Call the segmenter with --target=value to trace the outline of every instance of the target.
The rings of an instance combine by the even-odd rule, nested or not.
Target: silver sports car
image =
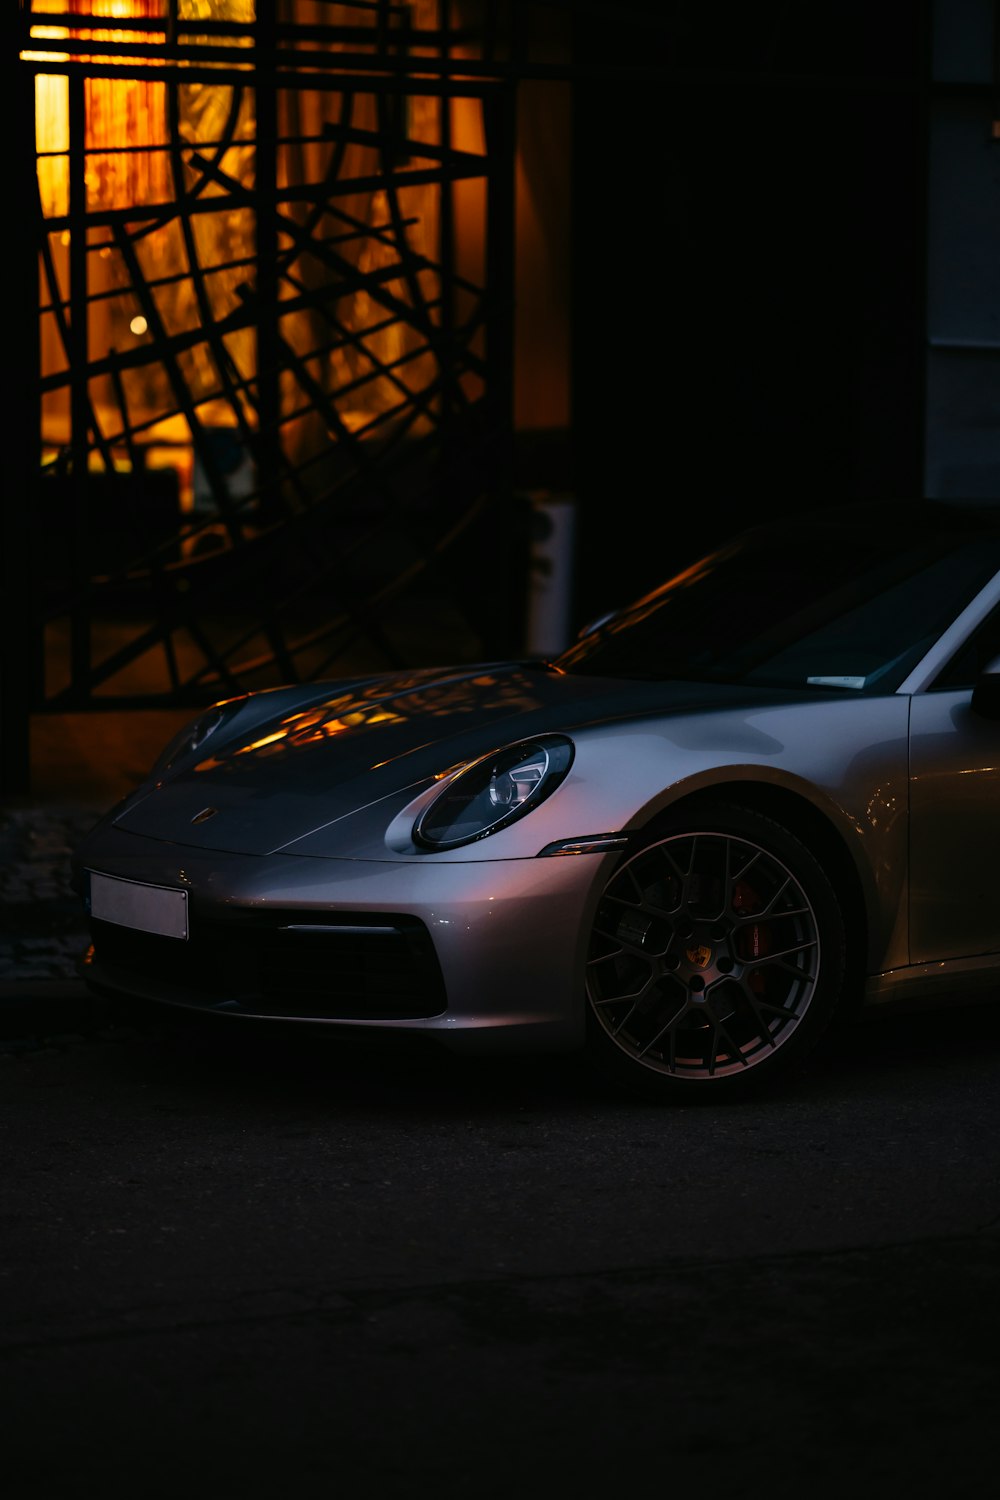
[[[512,660],[287,686],[217,703],[167,747],[143,784],[104,817],[76,852],[74,867],[93,935],[82,969],[95,990],[247,1018],[280,1018],[330,1029],[416,1035],[467,1052],[582,1049],[625,1086],[671,1098],[714,1097],[771,1079],[805,1058],[840,1007],[957,1000],[1000,980],[1000,520],[992,507],[926,503],[837,509],[753,528],[590,628],[556,660]]]

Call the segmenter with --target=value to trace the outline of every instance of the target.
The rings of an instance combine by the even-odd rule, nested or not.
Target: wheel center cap
[[[708,967],[711,961],[713,951],[711,947],[703,944],[695,944],[685,948],[685,956],[687,960],[694,968],[702,970]]]

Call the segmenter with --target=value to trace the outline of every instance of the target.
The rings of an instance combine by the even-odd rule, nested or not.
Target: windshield
[[[754,529],[707,556],[613,616],[564,652],[554,664],[569,673],[650,679],[684,679],[859,692],[894,690],[949,623],[1000,567],[1000,533],[983,518],[957,511],[940,520],[936,509],[930,518],[919,507],[903,510],[893,526],[846,519],[843,512]]]

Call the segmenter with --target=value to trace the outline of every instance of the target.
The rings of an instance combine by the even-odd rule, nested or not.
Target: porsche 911
[[[74,880],[90,915],[91,943],[80,968],[97,993],[216,1013],[229,1024],[300,1023],[338,1035],[422,1038],[464,1054],[579,1051],[616,1085],[661,1100],[719,1097],[760,1087],[802,1065],[834,1020],[886,1005],[943,1005],[996,989],[1000,976],[1000,523],[990,505],[920,503],[836,508],[753,526],[588,628],[555,659],[525,658],[385,672],[250,692],[209,707],[166,747],[146,779],[96,825],[74,855]]]

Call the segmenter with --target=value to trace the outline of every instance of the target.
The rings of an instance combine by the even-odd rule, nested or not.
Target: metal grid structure
[[[510,439],[514,141],[511,18],[500,3],[458,6],[447,0],[19,0],[18,94],[22,203],[20,265],[37,267],[38,304],[22,311],[17,469],[26,502],[8,523],[8,618],[20,621],[19,658],[7,669],[7,705],[19,684],[33,712],[99,707],[195,705],[253,687],[329,674],[360,644],[391,663],[402,655],[382,630],[386,608],[434,566],[505,490]]]

